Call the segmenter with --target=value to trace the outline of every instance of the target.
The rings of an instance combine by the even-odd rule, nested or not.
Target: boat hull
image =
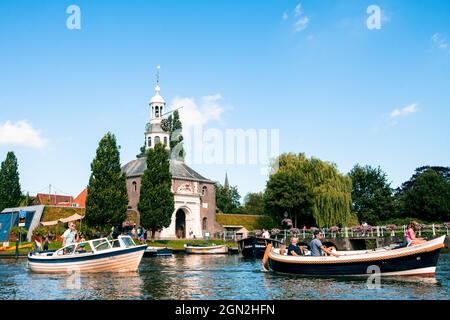
[[[144,257],[152,257],[167,256],[171,256],[173,255],[173,251],[171,249],[165,248],[150,248],[152,249],[147,248],[144,253]]]
[[[95,272],[134,272],[137,270],[143,256],[146,246],[139,246],[125,249],[120,249],[104,253],[90,254],[90,253],[58,258],[34,257],[31,255],[28,256],[28,263],[30,270],[34,272],[48,273]]]
[[[185,252],[189,254],[228,254],[228,246],[224,245],[218,245],[220,246],[200,247],[191,247],[189,246],[185,247]]]
[[[281,242],[273,239],[269,239],[256,237],[247,237],[249,238],[242,239],[238,241],[239,248],[239,252],[241,253],[243,257],[251,259],[259,259],[263,257],[267,247],[269,243],[276,247],[277,245],[281,244]]]
[[[366,275],[372,273],[370,270],[374,270],[373,266],[379,267],[381,274],[387,275],[397,276],[408,275],[413,275],[430,276],[434,275],[440,251],[440,249],[432,252],[421,253],[408,256],[385,260],[347,263],[319,264],[310,264],[288,263],[269,258],[269,267],[274,271],[284,273],[321,276],[334,276],[357,275]]]

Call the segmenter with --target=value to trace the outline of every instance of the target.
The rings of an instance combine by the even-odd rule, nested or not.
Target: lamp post
[[[292,227],[292,220],[288,218],[288,214],[287,210],[284,214],[284,218],[281,222],[284,230],[284,241],[286,241],[287,235],[287,229],[291,227]]]

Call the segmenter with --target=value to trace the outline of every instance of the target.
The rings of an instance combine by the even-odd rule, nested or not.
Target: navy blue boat
[[[263,265],[266,270],[271,270],[276,272],[317,276],[354,276],[365,275],[373,273],[377,271],[382,274],[388,276],[434,276],[440,252],[444,246],[445,236],[443,236],[421,244],[407,247],[391,248],[380,248],[373,250],[343,251],[337,251],[340,257],[328,256],[289,256],[284,253],[280,253],[280,249],[272,248],[270,244],[266,250],[263,260]]]
[[[238,241],[239,252],[241,253],[243,257],[251,259],[259,259],[263,257],[266,250],[268,244],[270,244],[274,247],[279,247],[282,243],[281,241],[273,239],[251,236],[246,238],[245,238]]]
[[[144,257],[151,257],[168,256],[172,256],[173,252],[173,250],[166,247],[152,247],[148,246],[144,253]]]

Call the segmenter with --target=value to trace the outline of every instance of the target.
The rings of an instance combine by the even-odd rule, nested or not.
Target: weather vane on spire
[[[157,85],[159,85],[159,78],[160,74],[159,76],[160,65],[157,65],[157,71],[156,75]]]

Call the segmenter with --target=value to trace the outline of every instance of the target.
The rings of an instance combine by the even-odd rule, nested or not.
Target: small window
[[[167,146],[167,137],[164,137],[164,145]]]
[[[157,105],[155,108],[155,117],[159,117],[159,108]]]
[[[148,140],[148,147],[151,147],[151,137],[149,137]]]
[[[205,218],[207,217],[203,218],[203,231],[206,231],[207,227],[207,218]]]
[[[136,181],[133,181],[132,186],[133,184],[133,191],[136,192],[137,190],[137,185]]]
[[[155,138],[155,145],[159,143],[160,143],[160,138],[161,137],[157,136]]]
[[[204,186],[202,188],[202,193],[201,194],[202,196],[206,196],[207,192],[207,188],[208,187]]]

